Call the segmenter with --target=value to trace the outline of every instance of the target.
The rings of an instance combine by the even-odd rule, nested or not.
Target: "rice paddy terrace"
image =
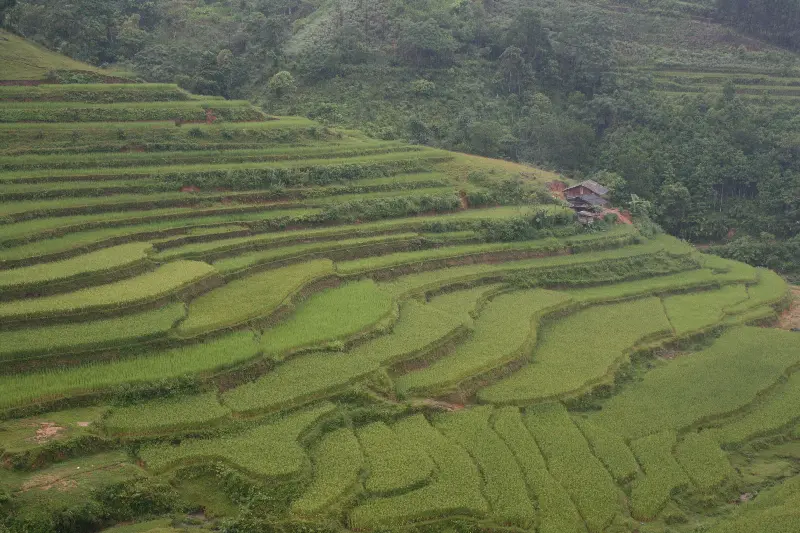
[[[753,325],[772,322],[787,299],[787,284],[772,272],[704,254],[669,236],[644,237],[633,226],[601,224],[589,231],[573,221],[572,212],[540,195],[509,188],[505,178],[523,172],[529,185],[549,176],[533,169],[332,130],[303,118],[269,117],[246,102],[199,98],[170,85],[144,84],[0,86],[0,451],[1,532],[93,531],[112,526],[115,533],[200,530],[228,518],[226,531],[537,531],[544,533],[652,531],[797,531],[800,514],[800,334]],[[734,505],[744,493],[758,494],[753,502]]]

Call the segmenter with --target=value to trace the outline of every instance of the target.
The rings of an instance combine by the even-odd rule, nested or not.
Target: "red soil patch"
[[[50,422],[42,422],[36,431],[35,436],[31,439],[40,444],[58,437],[60,433],[67,429]]]
[[[612,213],[616,215],[620,223],[628,225],[633,225],[629,215],[622,212],[616,208],[607,208],[603,210],[603,214]]]
[[[779,322],[779,328],[788,330],[795,329],[800,329],[800,286],[791,286],[792,300],[790,306],[781,316]]]

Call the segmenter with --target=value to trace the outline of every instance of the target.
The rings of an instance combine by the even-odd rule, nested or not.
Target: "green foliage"
[[[744,236],[724,245],[712,246],[709,251],[722,257],[744,262],[753,265],[769,268],[795,276],[800,275],[800,237],[796,236],[790,239],[783,241],[768,238],[756,239],[748,236]]]
[[[418,487],[430,482],[435,467],[433,462],[423,448],[419,448],[412,439],[402,439],[400,434],[382,422],[375,422],[358,429],[357,434],[366,459],[367,477],[364,488],[371,494],[384,495]]]
[[[622,510],[619,491],[611,477],[600,462],[590,451],[588,444],[578,428],[572,422],[566,410],[561,404],[545,403],[530,408],[526,411],[525,422],[542,451],[547,463],[548,469],[555,479],[559,481],[571,496],[582,516],[590,533],[602,532]]]
[[[679,430],[713,417],[736,411],[754,401],[758,394],[771,386],[784,376],[787,370],[800,362],[796,334],[781,330],[747,327],[736,327],[728,330],[709,347],[689,357],[682,357],[649,371],[642,380],[629,384],[618,394],[606,401],[601,412],[591,415],[592,421],[629,439],[668,429]]]
[[[493,411],[491,407],[476,407],[471,409],[438,417],[435,421],[436,427],[446,435],[463,446],[476,462],[483,475],[484,481],[484,492],[490,505],[492,517],[500,523],[528,529],[533,524],[535,517],[533,505],[529,498],[523,474],[517,461],[509,448],[497,434],[489,427],[489,420]]]
[[[631,497],[631,512],[633,517],[640,520],[651,520],[655,518],[674,494],[689,485],[689,479],[684,471],[675,460],[672,454],[676,444],[676,437],[674,432],[664,431],[631,442],[631,447],[643,468],[646,478],[634,481]]]
[[[290,305],[290,300],[306,286],[325,277],[333,275],[333,263],[328,260],[320,260],[273,270],[228,282],[223,286],[192,300],[188,307],[188,317],[178,326],[178,335],[189,336],[219,329],[234,327],[254,319],[267,317],[282,306]]]
[[[322,437],[312,453],[312,459],[314,466],[314,474],[313,481],[301,497],[293,502],[291,510],[293,514],[301,516],[311,516],[319,514],[325,511],[343,498],[350,492],[355,490],[358,483],[364,460],[358,440],[351,429],[339,429]]]
[[[558,308],[567,302],[567,298],[559,293],[542,290],[524,290],[496,296],[485,308],[475,322],[473,335],[457,347],[454,352],[434,362],[425,368],[400,376],[396,380],[397,390],[404,394],[439,392],[457,387],[461,382],[485,373],[524,356],[535,345],[538,319],[545,313]]]
[[[103,427],[109,433],[116,435],[129,435],[156,434],[187,429],[207,429],[228,415],[230,411],[219,403],[216,393],[206,393],[200,395],[161,399],[129,406],[113,408],[110,413],[103,421]]]
[[[54,101],[96,103],[173,101],[190,100],[190,95],[175,85],[165,84],[92,84],[43,85],[31,87],[23,86],[0,86],[0,100],[5,102]]]
[[[666,332],[670,329],[660,301],[656,297],[629,302],[595,307],[575,313],[546,327],[541,334],[541,339],[528,364],[509,377],[479,391],[479,397],[483,402],[523,404],[577,394],[601,383],[613,381],[614,374],[627,359],[627,351],[640,341]],[[591,348],[582,343],[569,341],[577,335],[591,340]],[[560,295],[564,300],[569,296]]]
[[[796,529],[800,516],[800,479],[796,476],[759,494],[759,498],[744,504],[729,518],[721,521],[710,530],[713,533],[789,533]]]

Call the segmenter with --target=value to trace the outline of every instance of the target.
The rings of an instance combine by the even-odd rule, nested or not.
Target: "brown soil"
[[[790,330],[796,328],[800,328],[800,286],[791,286],[792,300],[790,306],[781,316],[779,322],[779,328]]]
[[[42,422],[36,431],[35,436],[31,439],[35,442],[41,444],[58,437],[61,432],[65,431],[65,428],[50,422]]]
[[[76,487],[78,485],[76,481],[72,479],[65,479],[55,475],[41,474],[43,475],[33,476],[21,486],[21,491],[26,492],[35,488],[41,490],[49,490],[54,488],[60,491],[66,491]]]

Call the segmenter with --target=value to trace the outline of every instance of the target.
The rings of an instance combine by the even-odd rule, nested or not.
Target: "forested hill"
[[[150,82],[175,82],[196,93],[251,99],[275,114],[300,114],[337,126],[355,126],[383,140],[402,139],[433,146],[532,163],[577,177],[590,176],[612,188],[617,203],[636,201],[672,234],[696,241],[733,242],[716,250],[721,254],[797,274],[800,263],[800,118],[800,69],[797,0],[775,2],[727,0],[658,1],[632,0],[129,0],[1,0],[4,27],[75,58],[98,65],[113,64],[133,71]]]

